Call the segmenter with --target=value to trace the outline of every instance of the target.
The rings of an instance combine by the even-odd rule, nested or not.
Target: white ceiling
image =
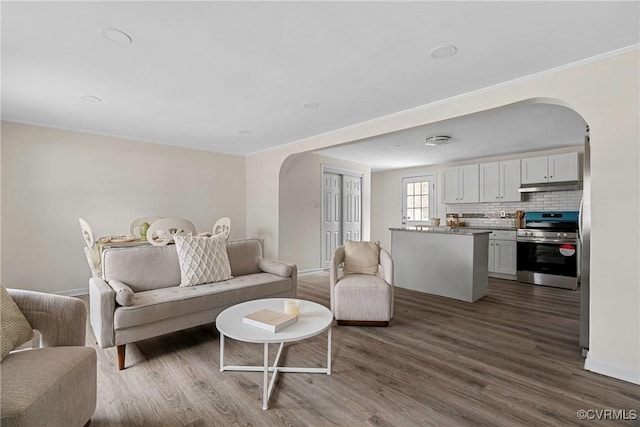
[[[637,44],[640,37],[640,2],[539,2],[31,2],[2,2],[2,119],[98,133],[235,154],[248,154],[394,113]],[[504,146],[505,142],[522,140],[529,144],[574,144],[575,115],[557,108],[546,112],[537,107],[496,118],[491,112],[441,129],[438,124],[396,135],[383,136],[367,146],[368,154],[345,151],[350,160],[372,162],[382,154],[409,153],[414,145],[423,153],[425,132],[448,133],[455,139],[448,147],[439,147],[434,161],[456,160],[472,154],[477,157],[499,151],[522,151],[516,145]],[[104,27],[118,28],[132,36],[133,44],[115,44],[98,33]],[[429,58],[428,51],[441,44],[456,45],[458,54],[442,61]],[[567,115],[570,131],[563,130],[562,122],[552,129],[546,122]],[[103,103],[81,101],[83,94],[101,97]],[[311,110],[300,107],[307,102],[317,102],[321,108]]]
[[[586,128],[586,121],[573,110],[558,105],[525,103],[502,108],[495,109],[380,136],[318,151],[323,154],[331,157],[359,162],[371,166],[373,172],[377,171],[425,165],[433,165],[473,159],[583,145]],[[425,138],[435,135],[444,135],[452,137],[448,144],[437,146],[425,146]]]

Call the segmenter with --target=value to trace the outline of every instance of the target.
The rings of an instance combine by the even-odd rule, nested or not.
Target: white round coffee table
[[[300,300],[300,308],[297,322],[277,332],[272,332],[243,323],[243,317],[262,309],[269,309],[282,312],[285,298],[273,298],[249,301],[238,304],[228,308],[218,315],[216,321],[217,328],[220,332],[220,371],[263,371],[263,409],[268,409],[268,401],[279,372],[316,373],[322,373],[331,374],[331,327],[333,316],[330,310],[319,304],[310,301]],[[327,368],[297,367],[282,367],[278,366],[279,359],[285,343],[299,341],[319,334],[328,330],[327,359]],[[264,345],[264,366],[233,366],[224,364],[224,341],[225,337],[249,343],[260,343]],[[272,367],[269,364],[268,347],[270,343],[279,343],[280,345]],[[272,378],[268,385],[268,372],[272,372]]]

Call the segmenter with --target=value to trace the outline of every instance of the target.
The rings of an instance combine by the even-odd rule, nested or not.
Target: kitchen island
[[[391,253],[394,260],[395,286],[470,302],[477,301],[487,293],[489,236],[490,231],[443,227],[391,228]]]

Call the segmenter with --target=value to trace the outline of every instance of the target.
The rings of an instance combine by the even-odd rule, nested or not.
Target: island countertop
[[[424,226],[422,227],[418,226],[416,227],[411,227],[389,228],[389,230],[394,231],[420,232],[423,233],[446,234],[466,235],[490,234],[493,230],[483,229],[472,229],[461,227],[436,227]]]

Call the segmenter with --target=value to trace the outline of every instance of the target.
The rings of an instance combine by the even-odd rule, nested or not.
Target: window
[[[428,224],[431,217],[435,215],[436,211],[435,200],[435,175],[427,175],[402,179],[403,195],[403,224],[410,225],[419,225]]]

